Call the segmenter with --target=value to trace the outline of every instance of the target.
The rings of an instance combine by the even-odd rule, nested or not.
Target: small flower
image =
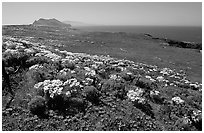
[[[142,96],[144,92],[142,89],[138,88],[134,89],[136,90],[129,90],[127,94],[128,98],[132,101],[135,101],[136,100],[141,102],[145,100],[146,99],[142,98]]]
[[[117,75],[113,74],[111,76],[110,74],[110,79],[116,80],[117,79]]]
[[[38,89],[39,88],[43,85],[43,82],[40,82],[36,84],[35,83],[34,88]]]
[[[181,104],[184,103],[184,99],[183,101],[180,97],[173,97],[172,100],[174,102],[177,104]]]
[[[156,79],[160,82],[162,82],[164,79],[164,77],[160,76],[159,75]]]
[[[34,65],[30,67],[29,66],[29,70],[37,70],[41,68],[43,68],[43,66],[38,64]]]
[[[69,91],[68,91],[65,93],[67,97],[70,97],[71,96],[71,92]]]
[[[150,91],[150,95],[159,95],[160,92],[155,90],[156,91]]]
[[[95,70],[92,70],[92,69],[88,67],[84,67],[84,68],[87,72],[84,74],[87,76],[95,76],[96,74]]]
[[[191,117],[192,117],[192,118],[195,122],[198,121],[199,121],[199,117],[202,118],[202,112],[199,110],[193,110],[193,113]]]

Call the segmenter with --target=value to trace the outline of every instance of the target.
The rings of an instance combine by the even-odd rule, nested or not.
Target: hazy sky
[[[100,3],[98,2],[94,3],[88,2],[80,3],[82,2],[70,3],[72,2],[62,3],[63,2],[56,3],[52,2],[48,3],[44,3],[40,2],[35,3],[27,2],[29,3],[21,2],[15,3],[7,2],[9,3],[2,2],[2,24],[30,24],[34,22],[34,20],[38,20],[40,18],[55,18],[61,21],[69,20],[70,21],[78,21],[93,24],[116,25],[171,25],[176,26],[174,25],[183,26],[202,26],[202,2],[196,3],[171,3],[167,2],[163,3],[144,3],[134,2],[130,3],[120,2],[115,3],[115,2]]]

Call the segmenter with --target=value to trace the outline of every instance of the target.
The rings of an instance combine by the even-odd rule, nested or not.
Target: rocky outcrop
[[[39,20],[35,21],[34,21],[33,25],[36,26],[47,26],[52,27],[65,28],[69,28],[72,26],[70,24],[66,24],[61,22],[60,21],[53,18],[54,19],[46,19],[40,18]]]
[[[151,34],[147,33],[143,35],[145,35],[145,36],[149,37],[154,40],[159,40],[164,41],[164,44],[166,44],[166,43],[170,46],[178,47],[183,48],[197,49],[202,50],[202,43],[190,42],[185,41],[181,41],[165,38],[153,37]]]

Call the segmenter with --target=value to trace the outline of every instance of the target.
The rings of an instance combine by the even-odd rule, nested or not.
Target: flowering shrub
[[[110,79],[114,80],[119,81],[122,79],[121,76],[115,74],[111,74],[110,77]]]
[[[54,98],[56,96],[61,94],[63,89],[62,84],[63,86],[63,82],[59,80],[45,80],[44,82],[40,82],[36,84],[35,84],[34,88],[38,89],[42,89],[46,95],[47,91],[48,92],[50,97],[50,98]]]
[[[144,100],[146,99],[142,98],[144,91],[140,88],[137,87],[135,90],[129,90],[127,94],[128,97],[132,102],[137,101],[139,103],[143,103],[146,101]]]
[[[66,68],[65,68],[61,70],[60,70],[57,75],[56,78],[61,80],[66,81],[66,80],[71,78],[72,74],[71,70]]]
[[[29,70],[37,70],[43,68],[43,67],[44,66],[37,64],[35,65],[34,65],[30,67],[29,66]]]
[[[62,61],[61,64],[62,62],[62,67],[65,68],[67,68],[73,70],[75,68],[75,64],[72,60],[68,59],[65,58],[65,59],[60,60]]]
[[[85,75],[88,76],[95,76],[96,74],[95,70],[92,69],[88,67],[84,67],[85,71],[86,71]]]
[[[172,100],[175,104],[180,104],[184,103],[184,99],[183,101],[180,97],[173,97]]]
[[[197,122],[201,120],[202,118],[202,112],[199,110],[193,110],[193,115],[192,113],[191,117],[194,122]]]

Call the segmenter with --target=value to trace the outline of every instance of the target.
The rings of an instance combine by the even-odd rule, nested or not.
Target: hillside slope
[[[192,57],[200,57],[200,53],[190,50],[174,48],[162,48],[159,42],[155,42],[141,35],[136,35],[121,33],[81,33],[80,31],[37,27],[33,26],[5,26],[3,30],[2,61],[4,62],[5,70],[9,75],[10,79],[10,87],[14,94],[13,99],[7,108],[5,108],[12,96],[9,92],[9,85],[4,75],[2,79],[3,98],[2,125],[2,130],[43,130],[45,131],[56,130],[111,131],[134,131],[138,130],[142,131],[167,130],[182,130],[193,131],[202,130],[202,86],[201,82],[189,79],[190,75],[185,70],[181,59],[188,55]],[[177,52],[172,54],[181,54],[177,59],[179,67],[175,64],[176,69],[169,68],[166,62],[151,60],[151,56],[159,55],[163,58],[169,58],[173,50]],[[194,61],[192,67],[198,67],[199,60]],[[158,65],[152,64],[158,61]],[[164,54],[169,52],[169,56]],[[134,61],[130,61],[129,59],[134,59]]]

